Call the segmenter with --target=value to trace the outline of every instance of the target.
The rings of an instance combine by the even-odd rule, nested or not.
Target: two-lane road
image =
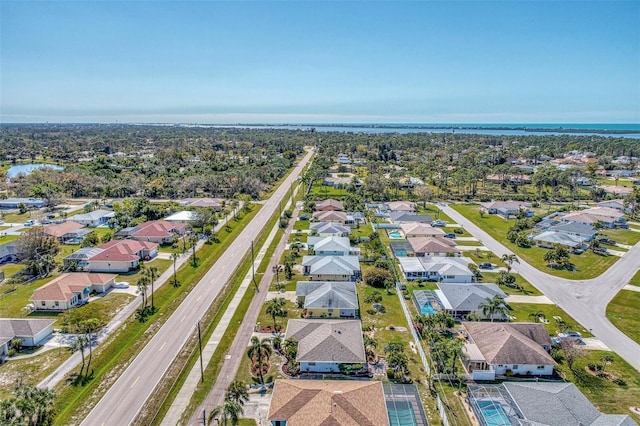
[[[550,275],[539,270],[519,258],[519,264],[514,264],[514,268],[535,287],[591,332],[608,347],[619,355],[640,372],[640,345],[631,339],[615,327],[606,317],[606,308],[611,299],[625,286],[640,268],[640,243],[638,243],[604,273],[598,277],[588,280],[569,280]],[[440,205],[444,212],[473,235],[490,250],[499,256],[512,253],[511,251],[458,212],[448,206]]]
[[[130,424],[136,416],[193,330],[196,323],[205,313],[224,286],[229,280],[253,241],[264,227],[273,213],[278,211],[279,202],[288,196],[289,189],[313,155],[313,151],[309,151],[283,183],[265,203],[255,217],[231,244],[205,276],[189,294],[184,301],[107,392],[81,424],[89,426],[104,425],[122,426]]]

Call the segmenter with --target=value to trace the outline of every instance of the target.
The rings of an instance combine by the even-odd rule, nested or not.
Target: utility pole
[[[205,382],[204,381],[203,362],[202,351],[201,328],[200,330],[200,320],[198,320],[197,324],[198,336],[199,344],[200,360],[201,378],[201,382]]]
[[[256,281],[255,276],[255,267],[254,248],[254,242],[252,239],[251,244],[251,254],[252,260],[251,264],[252,270],[252,279],[257,292],[259,292],[259,288]]]

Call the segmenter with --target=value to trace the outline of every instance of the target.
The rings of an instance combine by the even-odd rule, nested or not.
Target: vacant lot
[[[637,312],[640,306],[640,292],[628,290],[621,290],[611,301],[607,307],[606,313],[609,320],[621,331],[638,343],[640,343],[640,317]]]

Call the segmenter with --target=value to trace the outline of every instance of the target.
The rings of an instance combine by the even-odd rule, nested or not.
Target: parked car
[[[130,287],[129,283],[125,282],[118,282],[113,285],[113,288],[120,289],[126,289]]]
[[[436,227],[445,227],[447,223],[442,220],[436,220],[431,223],[431,226]]]
[[[603,247],[595,247],[591,250],[595,253],[599,253],[604,254],[608,253],[607,249]]]
[[[24,226],[28,227],[31,226],[35,225],[35,220],[31,219],[32,220],[27,220],[24,224]]]
[[[569,341],[582,342],[582,337],[581,333],[574,331],[569,331],[565,332],[562,332],[557,335],[557,339],[560,341]]]
[[[445,238],[456,239],[456,237],[455,233],[446,233],[444,236]]]
[[[479,270],[480,269],[485,269],[489,270],[493,269],[493,265],[491,263],[487,262],[483,262],[478,265]]]
[[[299,220],[309,220],[309,216],[305,214],[299,216]]]
[[[616,245],[616,241],[612,240],[608,238],[602,237],[603,238],[599,238],[598,241],[600,243],[610,245]]]
[[[5,222],[1,220],[0,221],[0,225],[4,225]]]

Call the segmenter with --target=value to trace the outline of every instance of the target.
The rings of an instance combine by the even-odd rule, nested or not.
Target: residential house
[[[341,153],[342,154],[338,154],[337,160],[338,164],[347,166],[351,164],[351,162],[349,156]]]
[[[613,199],[611,200],[602,201],[597,204],[599,207],[603,207],[610,208],[621,211],[627,213],[631,210],[625,207],[624,199]]]
[[[333,199],[328,199],[316,203],[315,208],[315,212],[324,211],[343,211],[344,207],[343,203],[337,200]]]
[[[345,212],[328,210],[329,211],[318,211],[314,212],[312,216],[314,221],[334,223],[345,224],[347,220],[347,216]]]
[[[267,419],[272,426],[316,426],[333,425],[388,426],[390,422],[386,406],[382,383],[378,381],[332,380],[286,380],[280,379],[275,381],[271,399],[270,407]]]
[[[81,249],[64,258],[63,261],[65,268],[74,268],[80,271],[95,272],[112,272],[121,273],[130,271],[138,268],[140,260],[149,260],[155,258],[158,252],[158,244],[150,242],[130,240],[112,240],[98,247],[86,248]]]
[[[336,236],[347,237],[352,233],[350,228],[343,225],[329,222],[311,222],[310,227],[311,235],[316,235],[320,237]]]
[[[224,206],[225,200],[218,198],[209,198],[206,197],[202,198],[187,198],[180,201],[179,202],[180,205],[186,207],[194,207],[211,208],[218,212],[222,210]]]
[[[406,238],[412,248],[413,254],[417,257],[449,256],[460,256],[460,250],[456,248],[456,244],[453,240],[446,238],[419,237]]]
[[[303,315],[306,318],[359,318],[359,307],[355,284],[354,282],[332,282],[310,281],[299,281],[296,286],[296,295],[298,306],[304,308]]]
[[[390,211],[400,211],[413,213],[416,209],[415,208],[415,203],[406,201],[394,201],[392,202],[387,202],[386,205],[386,209]]]
[[[285,334],[287,339],[294,339],[298,344],[298,352],[296,361],[300,363],[300,372],[305,373],[319,373],[340,372],[340,364],[362,364],[364,369],[367,366],[362,333],[362,326],[360,320],[345,320],[337,319],[333,320],[311,319],[290,319]]]
[[[432,237],[442,237],[446,234],[442,229],[433,227],[431,225],[420,223],[411,222],[409,223],[401,223],[400,228],[406,239],[407,238]]]
[[[598,188],[600,188],[604,190],[607,195],[625,196],[629,195],[633,192],[633,188],[629,187],[619,186],[606,185],[604,186],[598,186]]]
[[[450,283],[473,283],[475,278],[474,275],[469,269],[468,264],[475,264],[472,259],[465,257],[399,257],[398,259],[404,275],[407,280],[425,279],[431,281],[436,281]]]
[[[18,209],[21,204],[27,207],[28,209],[41,208],[46,206],[46,201],[42,199],[32,198],[8,198],[4,199],[0,199],[0,209]]]
[[[506,319],[506,315],[497,313],[487,317],[484,314],[481,307],[487,300],[497,296],[504,299],[508,296],[495,284],[467,284],[445,283],[438,283],[438,289],[433,291],[443,310],[451,314],[454,318],[461,319],[466,319],[469,314],[473,313],[484,319],[502,320]]]
[[[69,222],[70,221],[76,222],[84,226],[91,227],[96,227],[107,224],[109,220],[115,216],[115,212],[111,211],[99,209],[87,213],[74,215],[68,218]]]
[[[433,221],[431,215],[421,215],[403,211],[393,211],[389,213],[389,219],[391,223],[398,224],[415,222],[420,223],[430,223]]]
[[[583,237],[555,231],[546,231],[533,237],[532,238],[536,245],[540,247],[552,249],[557,245],[571,249],[581,249],[585,247],[585,243],[587,240]]]
[[[501,424],[521,424],[545,426],[561,425],[566,426],[637,426],[636,422],[627,414],[603,414],[587,399],[573,383],[565,382],[534,382],[506,381],[500,384],[490,385],[469,385],[468,390],[468,400],[481,426],[490,426],[496,423],[491,418],[487,418],[486,406],[501,413]]]
[[[116,274],[94,273],[65,273],[55,278],[45,285],[35,290],[30,300],[32,301],[36,310],[45,311],[63,311],[87,303],[92,292],[102,293],[108,290],[115,282]]]
[[[496,214],[504,218],[515,218],[520,212],[524,213],[527,218],[533,216],[533,212],[531,209],[531,204],[529,203],[517,201],[493,201],[482,203],[482,210],[489,214]]]
[[[360,279],[361,271],[358,256],[353,256],[304,256],[302,261],[303,271],[304,275],[309,276],[312,281],[356,281]]]
[[[467,338],[463,351],[465,355],[465,366],[474,380],[495,380],[497,375],[513,374],[531,376],[552,375],[556,363],[548,352],[551,346],[551,338],[542,324],[524,323],[462,322]]]
[[[18,262],[18,255],[16,247],[16,241],[11,241],[4,244],[0,245],[0,265],[5,263],[12,262]]]
[[[562,217],[562,220],[569,223],[570,221],[589,224],[593,226],[599,223],[602,227],[611,228],[626,226],[626,221],[624,218],[624,213],[613,208],[603,207],[595,207],[584,210],[570,213]]]
[[[352,247],[351,246],[349,238],[338,236],[331,236],[327,237],[308,237],[307,246],[309,249],[314,251],[315,255],[320,256],[339,256],[358,255],[360,250]]]
[[[366,223],[366,216],[361,212],[346,212],[346,218],[344,224],[346,226],[353,228]]]
[[[168,244],[173,243],[174,239],[182,235],[186,232],[186,227],[184,223],[178,222],[171,222],[163,220],[157,221],[148,221],[140,224],[134,227],[125,228],[116,233],[116,237],[127,238],[139,241],[153,242],[160,244]]]
[[[12,339],[19,338],[22,342],[22,346],[29,347],[40,346],[48,338],[53,334],[53,325],[56,321],[52,319],[25,319],[3,318],[0,321],[0,360],[7,356],[9,345]]]
[[[163,219],[168,222],[179,222],[181,223],[194,222],[198,220],[198,214],[194,211],[185,210],[176,212]]]
[[[66,221],[59,224],[53,224],[42,227],[44,233],[54,237],[62,244],[80,244],[83,238],[93,231],[84,228],[84,225],[73,221]]]

